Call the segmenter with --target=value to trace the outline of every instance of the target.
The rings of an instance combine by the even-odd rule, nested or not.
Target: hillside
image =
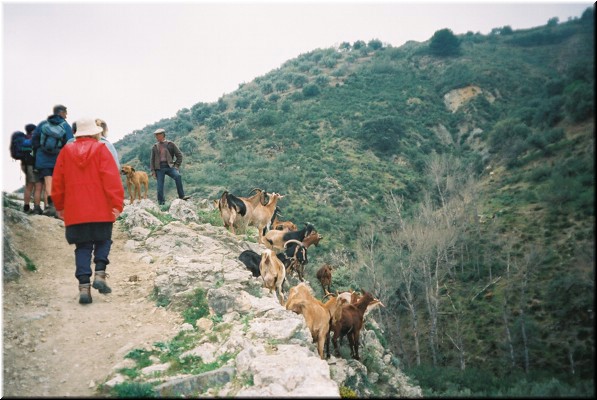
[[[387,306],[382,313],[381,325],[390,335],[388,346],[403,359],[408,371],[437,392],[456,394],[472,390],[481,373],[502,392],[519,380],[571,382],[592,378],[594,371],[593,311],[594,287],[594,12],[590,7],[579,19],[525,30],[497,27],[489,36],[471,32],[456,37],[449,30],[439,31],[427,43],[410,42],[396,49],[379,41],[344,43],[337,48],[319,49],[303,54],[210,104],[200,103],[125,137],[117,145],[122,161],[144,169],[155,129],[162,126],[187,156],[183,170],[187,190],[200,197],[215,199],[225,190],[244,196],[255,186],[287,195],[279,204],[284,217],[300,225],[310,221],[324,237],[307,273],[310,278],[324,261],[336,266],[334,285],[338,290],[368,288],[374,290]],[[448,390],[442,374],[459,375],[462,383]]]

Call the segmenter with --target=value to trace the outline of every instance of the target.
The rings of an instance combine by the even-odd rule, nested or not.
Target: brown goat
[[[254,208],[251,216],[249,222],[250,225],[254,226],[258,229],[259,241],[261,243],[262,238],[265,234],[270,225],[278,200],[284,198],[285,196],[278,193],[270,193],[270,197],[268,203],[264,205],[260,203]]]
[[[350,304],[342,306],[341,316],[339,320],[334,323],[332,328],[334,333],[333,341],[336,357],[340,356],[338,345],[338,339],[344,336],[348,336],[349,344],[351,351],[351,356],[358,361],[360,358],[358,352],[360,332],[363,324],[364,315],[369,304],[375,300],[373,295],[361,289],[363,295],[356,304]]]
[[[324,264],[316,273],[316,277],[320,283],[325,294],[332,290],[330,289],[332,278],[332,266],[328,264]]]
[[[274,230],[295,231],[299,229],[297,227],[293,222],[289,221],[283,221],[278,218],[280,216],[280,209],[276,206],[273,216],[271,224],[271,229]]]
[[[264,204],[267,193],[260,189],[256,188],[251,191],[251,193],[256,192],[255,194],[249,197],[241,197],[232,195],[228,191],[224,191],[217,203],[219,211],[225,227],[230,230],[233,234],[236,234],[235,229],[241,222],[245,224],[251,221],[253,212],[256,206]],[[214,200],[214,206],[216,203]]]
[[[374,298],[372,302],[368,305],[366,310],[364,316],[365,317],[373,310],[379,307],[385,307],[385,305],[379,299],[375,298]],[[350,292],[346,292],[340,293],[339,297],[340,296],[346,298],[346,294],[350,294],[350,304],[355,304],[360,300],[361,296],[358,292],[354,291],[351,290]]]
[[[271,295],[275,289],[277,292],[280,304],[284,305],[283,283],[285,279],[286,273],[284,264],[279,259],[276,254],[271,250],[267,249],[262,252],[259,268],[261,278],[262,277],[265,287],[269,289]]]
[[[342,307],[348,303],[343,299],[338,297],[330,296],[330,299],[323,304],[329,312],[332,318],[332,324],[330,329],[331,331],[333,326],[341,317]]]
[[[305,237],[302,241],[303,246],[306,248],[310,247],[312,245],[318,246],[319,242],[324,237],[316,231],[312,231],[311,233],[306,236]]]
[[[290,240],[297,240],[302,242],[310,235],[317,232],[312,224],[306,223],[303,229],[295,231],[287,231],[271,230],[264,235],[261,239],[261,242],[265,247],[279,251],[283,250],[286,243]],[[316,237],[309,240],[311,240],[318,243],[320,238]]]
[[[317,344],[317,349],[321,359],[329,358],[330,353],[329,346],[331,319],[330,313],[323,303],[314,297],[309,287],[305,283],[301,283],[290,289],[286,305],[286,309],[290,310],[298,314],[302,314],[305,320],[305,322],[311,333],[313,342]],[[324,358],[324,348],[326,352],[326,356]]]

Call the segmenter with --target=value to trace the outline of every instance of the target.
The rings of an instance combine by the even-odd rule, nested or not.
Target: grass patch
[[[136,349],[129,352],[125,357],[134,360],[136,363],[138,368],[142,369],[152,364],[150,357],[154,352],[142,349]]]
[[[206,296],[206,292],[203,288],[198,288],[186,299],[190,302],[190,306],[182,312],[182,316],[185,322],[189,323],[195,327],[196,327],[196,321],[201,318],[209,315],[209,307]]]
[[[157,219],[165,225],[176,220],[167,212],[170,206],[163,205],[159,207],[162,212],[157,212],[150,209],[145,210],[157,218]]]
[[[125,376],[132,380],[133,380],[139,376],[139,370],[135,368],[121,368],[123,369],[119,369],[118,371],[120,374]]]
[[[36,266],[30,258],[25,254],[21,252],[18,252],[19,255],[25,260],[26,264],[25,269],[32,272],[37,271],[37,267]]]
[[[222,220],[218,209],[210,211],[200,210],[197,211],[197,216],[198,218],[201,223],[207,223],[212,225],[213,226],[223,226]]]
[[[165,295],[160,293],[158,288],[154,286],[152,293],[150,297],[153,301],[155,301],[157,307],[167,307],[170,303],[171,301],[168,296]]]
[[[181,359],[172,360],[171,365],[168,371],[177,374],[187,374],[196,375],[215,370],[219,368],[235,356],[232,354],[225,354],[218,357],[215,361],[208,363],[204,363],[201,357],[197,356],[188,356]]]

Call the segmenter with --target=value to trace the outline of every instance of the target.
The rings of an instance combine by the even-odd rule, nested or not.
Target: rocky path
[[[139,254],[124,249],[128,234],[115,225],[108,281],[113,290],[111,294],[101,295],[92,288],[93,304],[85,305],[78,304],[78,283],[74,276],[74,246],[68,245],[64,237],[63,221],[43,216],[29,216],[30,223],[12,227],[13,243],[18,250],[26,254],[37,268],[34,272],[23,270],[19,281],[3,283],[3,395],[24,397],[95,396],[97,384],[101,383],[114,367],[130,350],[165,340],[176,334],[181,322],[180,315],[157,307],[150,297],[153,286],[154,271],[151,264],[139,261]]]

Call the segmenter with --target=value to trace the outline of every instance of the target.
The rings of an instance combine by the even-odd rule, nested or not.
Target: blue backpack
[[[11,157],[16,160],[33,161],[32,148],[32,143],[31,139],[27,138],[25,134],[21,131],[17,131],[12,134],[11,138],[10,149]]]
[[[64,122],[57,125],[47,122],[41,126],[40,144],[40,148],[45,152],[49,154],[58,154],[66,142],[66,130],[64,127]]]

